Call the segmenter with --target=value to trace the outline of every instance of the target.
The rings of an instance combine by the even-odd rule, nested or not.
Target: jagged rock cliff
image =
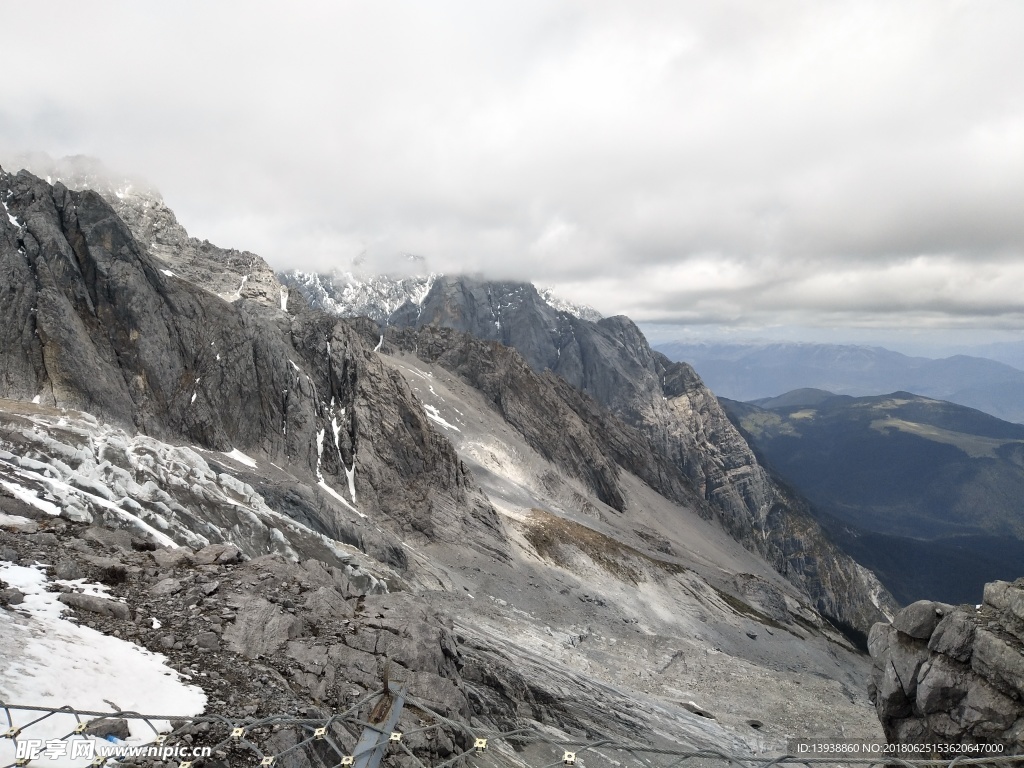
[[[6,297],[0,309],[0,397],[34,399],[44,405],[73,408],[160,439],[184,440],[201,447],[225,451],[237,448],[306,469],[309,476],[341,488],[347,503],[383,513],[399,531],[474,539],[500,551],[502,536],[494,512],[461,466],[450,444],[437,434],[402,377],[383,366],[364,341],[366,334],[355,325],[318,313],[250,312],[164,271],[98,193],[70,191],[60,183],[51,186],[24,171],[16,176],[0,174],[0,196],[10,214],[0,222],[0,292]]]
[[[286,308],[289,290],[280,284],[270,266],[256,253],[218,247],[208,241],[190,237],[162,198],[157,193],[129,188],[123,191],[98,190],[141,243],[166,264],[166,269],[196,285],[203,286],[227,301],[249,300],[264,306]]]
[[[229,301],[245,299],[267,307],[284,307],[289,292],[278,281],[269,265],[259,256],[251,252],[219,247],[205,240],[190,237],[156,189],[142,181],[113,173],[98,160],[87,156],[72,156],[55,159],[38,152],[17,159],[49,183],[60,183],[72,190],[92,190],[102,197],[131,231],[140,245],[162,261],[167,270]]]
[[[889,623],[876,624],[870,632],[869,647],[874,663],[871,685],[872,698],[888,740],[900,743],[969,744],[1003,745],[1005,754],[1024,754],[1024,578],[1013,583],[995,582],[986,585],[981,606],[954,606],[923,600],[906,607]]]

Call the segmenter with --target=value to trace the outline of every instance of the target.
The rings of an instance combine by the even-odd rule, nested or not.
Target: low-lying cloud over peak
[[[1024,65],[1024,5],[1011,2],[858,2],[592,3],[580,2],[301,4],[176,2],[168,5],[27,3],[5,9],[5,53],[19,73],[0,82],[0,149],[89,154],[154,183],[191,232],[221,244],[258,251],[279,269],[345,266],[359,253],[386,260],[407,252],[427,255],[434,269],[533,279],[609,314],[624,312],[640,320],[693,324],[1012,328],[1024,327],[1024,98],[1015,83]]]

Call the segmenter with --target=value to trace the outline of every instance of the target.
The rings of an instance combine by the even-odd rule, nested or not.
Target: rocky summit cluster
[[[888,739],[897,743],[938,744],[990,744],[1003,746],[1006,754],[1024,754],[1024,578],[1012,583],[1000,581],[986,584],[983,603],[977,606],[954,606],[925,600],[912,603],[897,614],[891,623],[876,623],[869,636],[869,647],[874,663],[871,685],[872,697]]]

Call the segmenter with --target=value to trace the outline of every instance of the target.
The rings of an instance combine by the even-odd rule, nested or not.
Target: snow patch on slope
[[[870,600],[881,613],[890,621],[894,618],[894,613],[888,606],[887,601],[883,600],[881,596],[885,592],[885,588],[878,579],[874,572],[858,563],[854,562],[859,579],[865,584]]]
[[[276,552],[292,560],[327,550],[343,561],[351,557],[345,546],[270,508],[262,496],[248,484],[218,466],[218,472],[203,458],[202,449],[170,445],[146,436],[130,436],[83,413],[73,418],[36,410],[12,416],[0,410],[0,482],[3,488],[21,501],[51,515],[123,529],[165,546],[187,545],[197,549],[212,543],[233,543],[251,557]],[[225,454],[246,467],[256,468],[255,461],[238,450]]]
[[[538,287],[537,290],[541,298],[550,306],[555,309],[572,315],[580,319],[592,322],[596,322],[604,318],[596,309],[588,305],[576,303],[565,299],[555,294],[552,288],[546,287]]]
[[[361,518],[368,519],[366,515],[361,512],[353,506],[336,491],[328,485],[322,478],[318,483],[318,486],[339,502],[346,508],[358,515]]]
[[[237,449],[234,449],[229,452],[223,452],[223,455],[251,468],[257,468],[257,462],[246,454]]]
[[[444,419],[440,414],[439,410],[435,406],[428,404],[424,404],[423,407],[428,418],[445,429],[457,432],[461,431],[458,427]]]
[[[10,213],[6,204],[4,201],[0,200],[0,205],[2,205],[7,216],[9,223],[18,229],[22,229],[22,225],[17,218]]]
[[[50,515],[56,516],[60,514],[61,510],[57,505],[45,499],[40,498],[29,489],[17,483],[5,480],[0,480],[0,484],[13,494],[17,498],[26,503]]]
[[[27,596],[17,611],[0,611],[0,666],[5,671],[0,680],[0,701],[57,708],[67,706],[89,711],[110,711],[105,699],[115,703],[121,709],[190,717],[204,712],[207,697],[198,687],[185,684],[175,670],[167,666],[165,657],[126,641],[68,621],[63,615],[68,607],[56,600],[59,593],[47,591],[48,582],[42,566],[26,567],[0,561],[0,579],[20,589]],[[47,739],[64,737],[74,729],[77,721],[72,715],[50,717],[28,726],[40,713],[14,711],[13,727],[25,726],[21,739]],[[129,721],[132,743],[141,744],[153,741],[157,735],[142,721]],[[0,765],[15,764],[15,741],[0,738]],[[88,765],[88,760],[46,760],[46,765],[59,766]],[[154,724],[158,730],[170,731],[169,723],[160,720]]]

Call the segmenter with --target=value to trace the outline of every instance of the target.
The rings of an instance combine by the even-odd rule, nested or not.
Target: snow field
[[[38,563],[30,567],[0,561],[0,579],[26,594],[24,602],[14,611],[0,611],[0,700],[9,704],[58,708],[68,706],[81,710],[112,711],[111,703],[121,710],[177,716],[198,715],[206,708],[206,695],[197,687],[184,683],[178,673],[166,665],[166,658],[136,645],[69,621],[64,614],[69,608],[57,600],[58,593],[49,592],[45,566]],[[12,710],[13,727],[25,727],[19,738],[44,740],[65,737],[78,723],[73,715],[56,715],[29,726],[41,713]],[[142,744],[154,741],[158,731],[170,731],[168,721],[154,721],[151,728],[142,720],[129,720],[131,735],[129,743]],[[44,758],[31,764],[59,767],[89,765],[88,759],[64,757],[57,759]],[[14,764],[15,742],[4,738],[0,742],[0,765]],[[105,586],[77,580],[65,584],[81,586],[86,593],[108,598]]]

